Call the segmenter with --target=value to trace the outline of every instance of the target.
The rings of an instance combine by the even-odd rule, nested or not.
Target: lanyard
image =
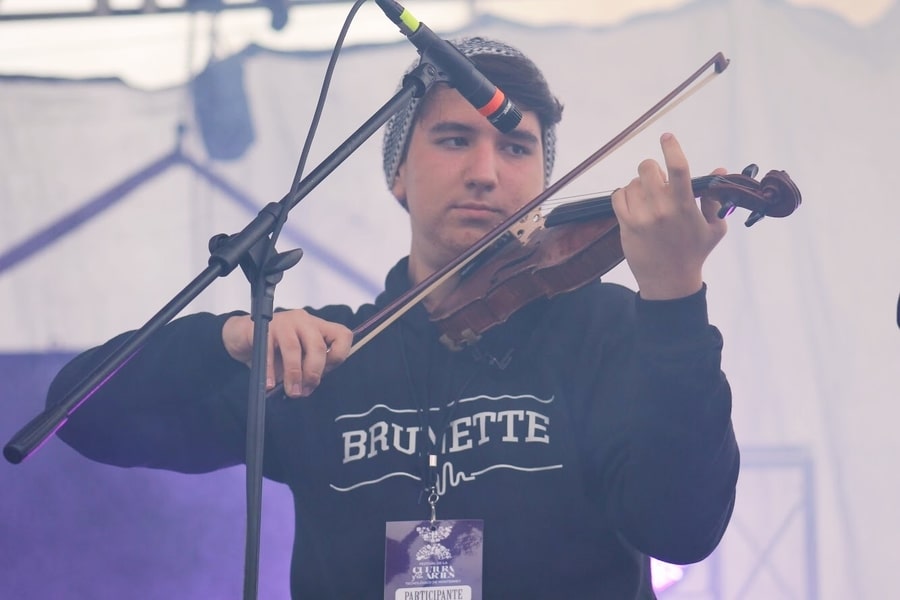
[[[455,394],[449,396],[449,400],[442,405],[439,401],[432,407],[432,388],[441,389],[436,383],[440,384],[437,374],[452,372],[451,366],[455,355],[447,353],[442,354],[447,359],[443,369],[437,367],[439,345],[433,343],[429,344],[425,364],[425,376],[421,394],[418,393],[412,376],[412,370],[406,350],[407,341],[401,326],[399,334],[401,353],[407,376],[407,382],[418,416],[421,436],[416,448],[424,448],[418,451],[420,476],[424,485],[419,498],[425,498],[430,508],[430,520],[433,525],[437,520],[436,507],[441,495],[438,485],[439,461],[439,452],[444,441],[444,437],[463,393],[473,380],[480,370],[479,365],[472,369]],[[438,419],[441,423],[439,429],[431,431],[430,427],[432,408],[437,409]],[[444,389],[449,389],[450,385],[444,385]],[[433,441],[430,431],[435,435]]]

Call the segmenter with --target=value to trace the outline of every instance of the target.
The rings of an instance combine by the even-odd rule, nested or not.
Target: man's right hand
[[[293,397],[308,396],[319,384],[324,374],[341,364],[348,356],[353,340],[352,332],[345,326],[318,318],[301,309],[275,312],[269,327],[266,382],[267,389],[272,389],[278,381],[283,381],[286,395]],[[253,323],[249,316],[235,316],[228,319],[222,329],[222,337],[225,348],[232,358],[250,366],[252,357]]]

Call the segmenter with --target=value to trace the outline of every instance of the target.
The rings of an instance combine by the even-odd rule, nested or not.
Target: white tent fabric
[[[726,336],[725,368],[735,392],[734,426],[747,455],[735,520],[713,562],[719,587],[693,582],[704,598],[881,598],[893,595],[894,535],[900,531],[897,422],[900,382],[900,332],[895,321],[900,281],[897,145],[900,132],[900,10],[897,5],[877,23],[860,29],[828,13],[765,0],[702,1],[607,28],[532,28],[484,18],[461,33],[494,36],[519,46],[536,59],[565,105],[556,176],[575,165],[721,49],[733,62],[721,76],[573,185],[571,194],[619,187],[631,179],[641,158],[661,158],[656,138],[665,130],[677,134],[697,175],[721,165],[736,173],[749,163],[789,172],[804,194],[801,209],[785,220],[766,219],[749,230],[733,214],[730,233],[709,260],[706,273],[713,320]],[[115,80],[59,81],[16,77],[0,79],[0,198],[0,352],[13,355],[76,351],[143,323],[206,265],[209,237],[238,231],[259,208],[287,193],[327,60],[326,54],[286,54],[255,49],[239,55],[255,141],[238,161],[209,161],[193,117],[188,86],[150,92],[133,90]],[[388,195],[380,169],[380,138],[368,142],[293,211],[280,247],[303,247],[307,254],[277,288],[278,305],[354,304],[371,299],[388,267],[404,254],[409,241],[404,213]],[[344,51],[309,164],[315,166],[395,92],[396,76],[415,56],[412,47],[399,43]],[[156,473],[142,480],[178,520],[154,522],[159,551],[196,512],[213,512],[218,520],[241,520],[241,471],[208,476],[198,499],[191,481]],[[141,597],[230,597],[236,595],[241,547],[225,551],[209,528],[191,534],[212,543],[197,549],[191,572],[172,573]],[[291,508],[282,491],[268,488],[264,597],[286,597]],[[0,597],[114,597],[128,582],[102,581],[110,565],[98,561],[75,578],[84,594],[48,595],[54,576],[32,581],[0,559]],[[0,536],[0,556],[41,557],[41,573],[58,572],[70,558],[29,538],[28,519],[19,519],[10,536]],[[187,309],[221,311],[248,306],[246,281],[237,271],[210,288]],[[4,442],[40,406],[26,405],[0,381],[4,406],[0,429]],[[182,154],[224,178],[240,193],[224,193],[185,160],[156,164],[176,148],[180,123],[186,125]],[[114,478],[101,504],[126,511],[128,477],[99,466],[91,475]],[[61,471],[41,483],[41,492],[55,498],[80,485]],[[0,466],[3,486],[22,479],[32,463],[49,468],[41,456],[20,467]],[[32,498],[22,498],[12,509],[33,519]],[[103,514],[93,496],[81,498],[82,510]],[[624,264],[607,279],[633,284]],[[133,174],[139,179],[129,194],[115,188]],[[44,450],[64,454],[55,441]],[[673,586],[672,599],[688,588]]]

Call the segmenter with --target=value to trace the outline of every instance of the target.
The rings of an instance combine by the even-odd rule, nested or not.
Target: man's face
[[[407,154],[392,187],[393,194],[407,206],[411,218],[412,240],[410,255],[410,273],[415,283],[444,266],[544,189],[543,151],[539,121],[533,112],[525,112],[519,126],[510,133],[501,133],[483,117],[454,89],[439,85],[431,91],[412,130]]]

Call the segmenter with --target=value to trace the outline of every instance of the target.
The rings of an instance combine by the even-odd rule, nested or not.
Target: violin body
[[[591,219],[574,225],[538,229],[523,243],[516,241],[508,243],[490,257],[488,261],[466,275],[457,287],[431,313],[431,319],[442,332],[441,342],[453,350],[475,343],[483,332],[505,321],[521,307],[541,298],[548,298],[577,289],[597,279],[617,265],[624,259],[617,220],[613,217]]]

